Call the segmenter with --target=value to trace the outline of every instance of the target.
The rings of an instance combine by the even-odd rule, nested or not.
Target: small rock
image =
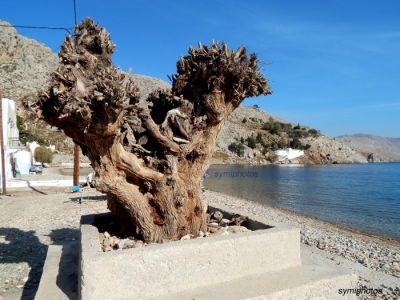
[[[17,285],[16,287],[19,289],[23,288],[25,286],[23,285]]]
[[[203,231],[199,231],[198,237],[204,237],[204,232]]]
[[[214,227],[218,228],[219,226],[219,224],[214,222],[212,222],[207,225],[210,227]]]
[[[118,244],[120,240],[121,239],[116,238],[118,237],[113,236],[112,238],[111,236],[111,247],[115,249],[118,249]]]
[[[213,234],[213,236],[217,236],[228,235],[229,233],[226,228],[227,227],[223,227],[221,228]]]
[[[321,249],[319,250],[324,250],[326,247],[325,242],[323,240],[319,240],[317,243],[317,248]]]
[[[229,225],[231,222],[230,220],[226,219],[223,218],[220,222],[219,225],[224,227]]]
[[[400,264],[397,262],[393,262],[392,266],[393,266],[394,271],[399,272],[400,272]]]
[[[237,214],[233,215],[231,223],[235,225],[239,225],[238,226],[242,224],[243,222],[248,220],[248,217],[239,215],[240,214]]]
[[[24,284],[25,283],[27,282],[29,278],[28,277],[24,277],[23,280]]]
[[[106,238],[110,238],[110,234],[106,231],[104,233],[104,237]]]
[[[180,240],[189,240],[193,237],[192,236],[191,234],[186,234],[188,235],[184,235],[183,238],[182,236]]]
[[[218,211],[216,211],[212,213],[211,216],[212,218],[218,222],[219,222],[223,219],[223,215],[222,212]]]
[[[138,248],[144,246],[144,242],[141,240],[137,240],[135,241],[134,242],[134,248]]]
[[[227,227],[227,231],[233,233],[246,232],[250,231],[249,229],[243,226],[235,225],[231,226],[229,226]]]
[[[207,229],[209,233],[213,234],[214,233],[218,231],[220,227],[208,227]]]
[[[118,242],[118,249],[125,249],[134,248],[135,241],[133,240],[127,239],[123,239]]]

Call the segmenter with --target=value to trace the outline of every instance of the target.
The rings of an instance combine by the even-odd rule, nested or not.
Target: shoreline
[[[255,201],[243,198],[238,198],[247,201],[254,202],[272,209],[281,211],[284,213],[293,215],[295,217],[299,217],[307,219],[324,224],[326,226],[330,226],[335,228],[339,231],[342,231],[359,236],[360,238],[364,237],[366,238],[373,239],[379,242],[387,243],[394,246],[400,247],[400,238],[398,239],[393,238],[368,232],[367,231],[357,230],[347,226],[324,220],[320,219],[317,217],[311,216],[298,212],[293,211],[287,208],[280,207],[265,203]],[[214,192],[219,193],[221,192],[215,191],[211,191]]]
[[[208,204],[221,203],[228,207],[261,216],[266,219],[270,219],[271,223],[287,225],[300,228],[301,238],[301,243],[305,245],[313,247],[335,256],[344,258],[368,268],[398,278],[400,287],[400,242],[396,240],[388,240],[378,236],[367,234],[343,227],[312,217],[307,216],[278,207],[233,196],[209,190],[206,190],[203,194],[203,198]]]

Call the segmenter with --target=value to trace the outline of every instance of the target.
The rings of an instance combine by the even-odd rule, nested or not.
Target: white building
[[[31,155],[29,151],[25,151],[25,147],[22,147],[19,141],[19,132],[17,126],[16,110],[16,106],[14,101],[6,98],[2,98],[1,101],[3,117],[3,133],[4,151],[5,171],[5,175],[7,180],[13,178],[13,169],[17,170],[21,174],[29,174],[29,170],[31,166]],[[0,181],[3,174],[1,174],[2,170],[0,166]]]
[[[304,151],[302,150],[295,149],[289,148],[285,148],[287,149],[282,149],[278,150],[275,152],[279,157],[281,159],[286,159],[291,160],[300,157],[304,155]]]

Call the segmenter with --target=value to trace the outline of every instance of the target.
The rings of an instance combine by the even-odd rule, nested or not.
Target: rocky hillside
[[[364,156],[372,158],[376,162],[384,161],[385,162],[391,162],[400,161],[400,138],[390,138],[371,135],[363,134],[356,134],[352,135],[348,135],[336,137],[335,139],[364,154]]]
[[[247,163],[266,164],[278,162],[275,150],[288,147],[305,150],[305,156],[291,161],[284,161],[281,163],[341,163],[366,162],[365,157],[343,144],[328,137],[320,135],[317,130],[291,123],[271,115],[256,107],[239,107],[231,116],[223,128],[218,138],[214,161],[218,163]],[[34,40],[19,35],[14,28],[0,27],[0,88],[5,96],[16,101],[20,116],[19,125],[22,137],[27,140],[34,139],[55,144],[58,150],[62,153],[70,154],[73,148],[73,142],[59,131],[42,122],[38,122],[29,112],[24,111],[21,104],[25,96],[34,95],[41,89],[45,88],[48,82],[49,74],[57,68],[58,57],[48,48]],[[138,75],[132,75],[140,90],[142,99],[157,88],[169,89],[168,84],[159,79]]]
[[[32,39],[30,39],[18,34],[14,28],[10,27],[0,27],[0,85],[3,96],[14,100],[19,101],[25,96],[36,93],[39,87],[44,87],[47,85],[49,74],[56,69],[58,62],[58,57],[46,46]],[[0,20],[0,24],[5,25],[11,25],[8,23]]]
[[[313,164],[354,163],[362,163],[367,162],[365,156],[346,145],[329,137],[322,135],[316,130],[311,128],[288,122],[272,115],[255,106],[249,107],[241,106],[233,113],[222,129],[217,141],[217,145],[213,163],[242,163],[249,164],[290,163]],[[274,151],[287,147],[304,150],[304,156],[290,161],[279,161]]]

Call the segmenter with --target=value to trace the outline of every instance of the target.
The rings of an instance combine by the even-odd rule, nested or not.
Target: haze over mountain
[[[400,138],[396,138],[384,137],[366,134],[354,134],[352,135],[345,135],[336,137],[335,139],[366,155],[373,154],[374,160],[375,162],[384,161],[389,162],[400,161]]]

